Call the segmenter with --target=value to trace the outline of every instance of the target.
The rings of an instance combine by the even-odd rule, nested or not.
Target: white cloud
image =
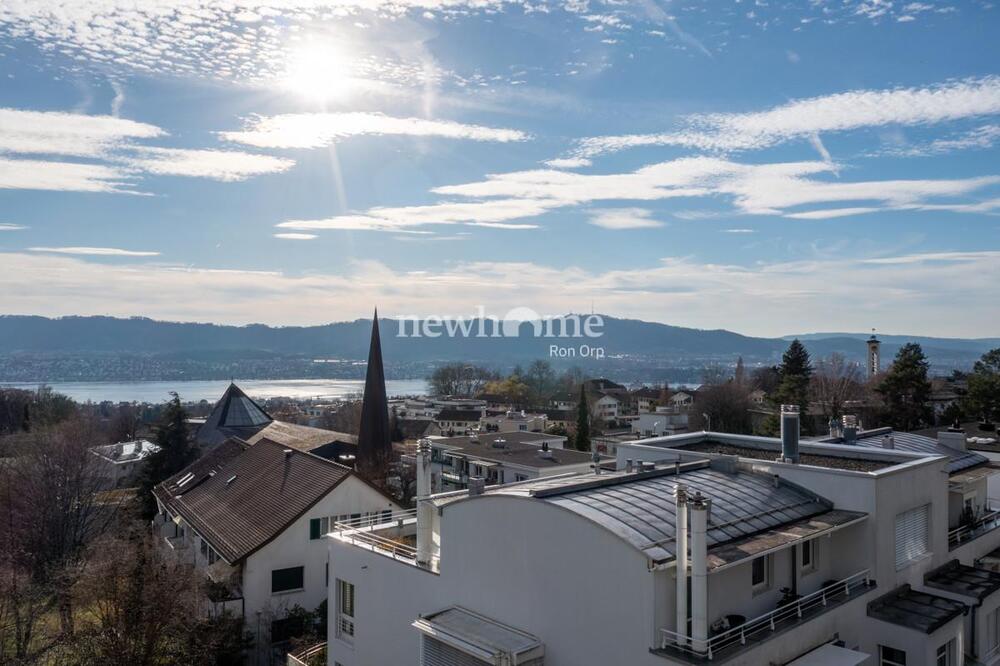
[[[32,247],[28,248],[30,252],[93,256],[112,256],[139,257],[158,256],[160,252],[144,251],[134,251],[117,248],[72,246],[70,247]]]
[[[319,237],[315,234],[301,233],[277,233],[273,234],[275,238],[289,240],[312,240]]]
[[[427,225],[446,225],[463,224],[512,229],[534,229],[535,225],[517,225],[505,224],[511,220],[540,215],[554,207],[554,202],[519,199],[498,199],[484,202],[447,202],[422,206],[372,208],[364,213],[352,214],[312,220],[290,220],[279,223],[277,227],[302,231],[321,230],[341,230],[386,231],[416,233],[430,233],[416,231],[412,228]]]
[[[543,164],[551,168],[560,169],[571,169],[589,166],[593,163],[590,159],[579,157],[573,158],[558,158],[545,161]]]
[[[12,231],[23,230],[29,228],[26,226],[17,224],[9,223],[0,223],[0,232],[7,231]]]
[[[756,230],[751,228],[730,228],[724,230],[723,229],[724,233],[735,234],[749,234],[756,233]]]
[[[343,320],[365,315],[376,301],[384,313],[471,313],[482,300],[483,289],[489,289],[491,310],[502,312],[519,305],[550,313],[590,307],[617,315],[702,328],[734,328],[751,335],[783,335],[792,331],[828,329],[830,312],[836,312],[839,326],[860,331],[873,326],[948,336],[980,336],[996,327],[996,310],[981,305],[995,301],[995,286],[1000,280],[1000,251],[957,252],[947,251],[856,258],[845,254],[834,258],[734,265],[704,263],[688,258],[666,258],[658,262],[603,271],[574,267],[550,267],[527,262],[466,262],[401,273],[376,262],[356,262],[344,267],[344,273],[294,275],[270,271],[224,271],[155,264],[106,264],[70,256],[5,253],[0,274],[0,312],[30,312],[50,316],[73,314],[143,315],[162,319],[243,324],[253,322],[287,325],[325,323],[333,311]]]
[[[737,151],[762,149],[795,139],[815,139],[819,134],[893,125],[911,126],[933,124],[1000,113],[1000,77],[988,76],[915,88],[901,88],[886,90],[860,90],[798,100],[762,112],[697,114],[686,117],[680,130],[662,133],[591,137],[579,142],[577,155],[586,158],[635,147],[673,145],[712,151]]]
[[[153,125],[110,116],[93,116],[75,113],[34,111],[6,108],[0,108],[0,153],[63,155],[87,157],[100,157],[129,140],[159,137],[165,134],[163,130]]]
[[[239,131],[224,131],[219,133],[224,140],[266,148],[317,148],[327,146],[348,137],[364,135],[389,135],[459,139],[494,142],[522,141],[530,138],[525,133],[515,130],[464,124],[452,121],[394,117],[372,112],[347,112],[343,113],[315,113],[287,114],[253,119],[247,123],[246,129]]]
[[[607,229],[617,230],[662,227],[663,223],[652,218],[652,211],[639,208],[623,208],[619,209],[605,209],[591,213],[589,220],[590,224]]]
[[[0,189],[24,189],[111,193],[129,191],[125,189],[130,175],[120,169],[97,164],[92,164],[29,160],[12,160],[0,158]]]
[[[286,171],[295,165],[294,160],[279,158],[273,156],[233,151],[182,149],[153,147],[133,147],[137,157],[125,159],[126,163],[132,167],[154,175],[164,175],[198,177],[228,182],[241,181],[253,176],[264,174],[279,173]]]

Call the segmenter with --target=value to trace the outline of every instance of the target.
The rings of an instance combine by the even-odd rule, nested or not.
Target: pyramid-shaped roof
[[[199,428],[198,439],[200,444],[217,444],[230,436],[248,437],[274,421],[271,417],[236,385],[231,383],[203,425]]]
[[[361,469],[376,468],[387,461],[392,452],[383,363],[381,349],[377,310],[373,320],[358,440],[358,462]]]

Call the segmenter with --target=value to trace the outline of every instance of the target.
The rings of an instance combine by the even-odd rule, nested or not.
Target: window
[[[996,609],[987,615],[986,624],[987,649],[992,650],[1000,646],[1000,609]]]
[[[929,517],[929,505],[925,505],[897,515],[895,521],[895,557],[896,569],[902,569],[914,560],[919,558],[929,551],[928,529]]]
[[[952,639],[937,649],[935,662],[936,666],[955,666],[955,639]]]
[[[271,590],[272,594],[303,589],[304,585],[304,567],[300,566],[287,568],[272,570],[271,575]]]
[[[814,540],[804,541],[800,546],[800,568],[805,573],[809,573],[816,570],[816,548],[817,542]]]
[[[761,592],[767,590],[770,585],[771,556],[767,555],[753,560],[751,565],[752,571],[752,588],[755,593]]]
[[[906,666],[906,655],[905,651],[883,645],[879,645],[879,666]]]
[[[354,585],[337,578],[337,615],[336,634],[339,639],[352,642],[354,634],[355,606],[355,590]]]

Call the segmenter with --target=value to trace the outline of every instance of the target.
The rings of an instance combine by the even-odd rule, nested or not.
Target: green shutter
[[[320,539],[321,534],[320,533],[320,527],[321,527],[319,518],[315,518],[310,520],[310,540]]]

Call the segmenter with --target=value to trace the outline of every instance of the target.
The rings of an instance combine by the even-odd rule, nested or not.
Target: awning
[[[787,664],[786,666],[856,666],[865,662],[871,655],[830,644],[826,644]]]
[[[531,662],[544,657],[544,646],[538,638],[530,634],[459,606],[454,606],[445,610],[419,618],[411,624],[426,637],[483,660],[487,663],[506,663],[514,666]]]

